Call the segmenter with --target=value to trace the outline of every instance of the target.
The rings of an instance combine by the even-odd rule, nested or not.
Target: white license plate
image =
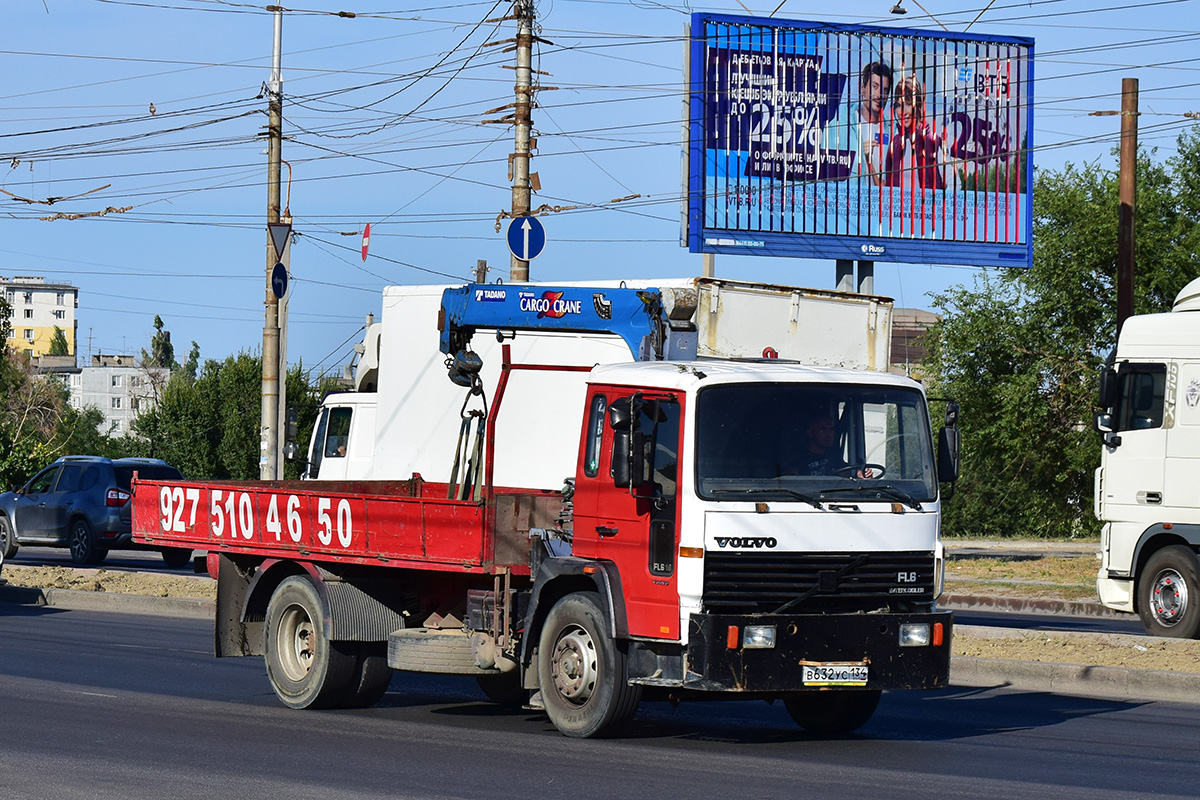
[[[866,686],[868,679],[868,666],[861,664],[849,664],[827,663],[826,664],[802,665],[802,681],[805,686]]]

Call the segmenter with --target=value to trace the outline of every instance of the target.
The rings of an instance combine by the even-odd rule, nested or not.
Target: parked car
[[[160,459],[134,458],[112,459],[89,456],[65,456],[38,472],[25,486],[0,495],[0,553],[11,559],[21,545],[68,546],[76,564],[96,564],[102,562],[109,550],[117,548],[141,548],[131,541],[131,481],[135,471],[144,479],[175,480],[183,478],[178,470]],[[182,548],[160,548],[166,566],[178,568],[188,565],[193,551]]]

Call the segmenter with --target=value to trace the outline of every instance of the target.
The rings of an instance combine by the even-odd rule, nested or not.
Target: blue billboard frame
[[[777,19],[702,12],[691,15],[688,55],[688,102],[685,218],[682,243],[692,252],[703,253],[926,263],[941,263],[989,267],[1027,267],[1032,264],[1033,124],[1034,41],[1030,38]],[[706,219],[706,203],[712,202],[708,175],[710,143],[709,27],[715,25],[764,30],[781,30],[818,36],[861,35],[913,42],[937,42],[958,52],[958,44],[1022,48],[1016,131],[1024,137],[1002,155],[1017,160],[1017,217],[1011,222],[1021,241],[981,241],[962,238],[928,238],[914,235],[915,224],[910,218],[908,236],[894,234],[894,221],[889,218],[890,234],[870,235],[844,231],[825,232],[763,229],[761,225],[744,224],[722,225]],[[783,181],[769,180],[772,195],[781,209],[785,202],[783,186],[801,186],[824,197],[824,187],[847,182],[807,177],[788,185],[786,168]],[[984,192],[979,192],[977,178],[972,189],[953,192],[966,204],[967,194],[984,195],[985,238],[989,173],[984,166]],[[920,186],[921,203],[931,191],[936,209],[936,190]],[[756,49],[752,40],[744,52],[765,51],[760,41]],[[1004,174],[1006,196],[1010,177]],[[999,197],[999,167],[995,194]],[[726,191],[726,218],[730,200]],[[1005,235],[1011,224],[1005,218]],[[942,189],[942,200],[951,194]]]

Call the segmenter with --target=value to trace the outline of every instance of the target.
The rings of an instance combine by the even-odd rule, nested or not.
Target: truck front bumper
[[[828,688],[894,689],[937,689],[949,684],[952,612],[836,615],[691,615],[683,687],[704,691],[739,692],[786,692]],[[774,646],[769,648],[746,648],[743,635],[747,626],[775,626]],[[928,625],[929,643],[921,646],[901,646],[901,626]],[[849,666],[865,667],[865,682],[857,682],[864,671],[843,669]],[[857,678],[848,680],[845,673],[853,672]]]

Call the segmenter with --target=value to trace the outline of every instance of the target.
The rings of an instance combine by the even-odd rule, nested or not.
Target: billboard
[[[689,79],[683,245],[696,252],[995,266],[1029,266],[1031,258],[1033,40],[1027,39],[696,13],[690,21],[687,74]]]

